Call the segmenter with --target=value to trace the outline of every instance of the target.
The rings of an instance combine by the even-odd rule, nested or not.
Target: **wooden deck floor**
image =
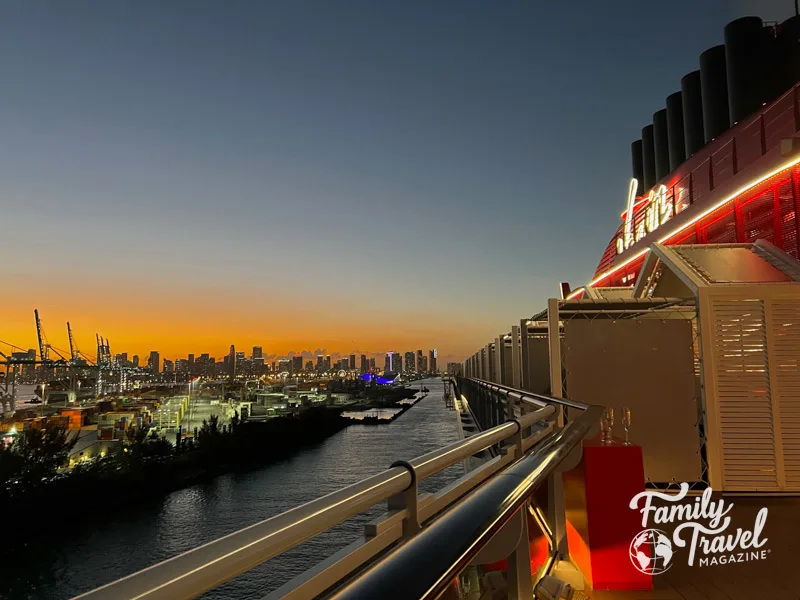
[[[736,527],[751,528],[759,508],[766,506],[769,511],[763,535],[768,539],[765,547],[768,551],[766,560],[708,567],[689,567],[686,563],[686,549],[680,549],[674,566],[664,574],[653,577],[655,590],[649,591],[594,591],[590,597],[595,600],[800,600],[800,498],[758,497],[725,497],[734,504],[731,528],[734,533]]]

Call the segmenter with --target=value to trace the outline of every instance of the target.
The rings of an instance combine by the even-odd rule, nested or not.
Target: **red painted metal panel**
[[[732,140],[726,144],[717,152],[711,158],[711,165],[713,176],[713,186],[717,187],[729,180],[735,175],[734,166],[734,141]]]
[[[790,137],[795,133],[794,114],[794,99],[793,94],[789,94],[780,99],[767,110],[764,114],[764,136],[767,149],[779,145],[782,138]]]
[[[739,171],[762,156],[761,129],[761,123],[759,118],[757,120],[738,131],[735,136],[736,140],[736,146],[737,164]]]
[[[710,169],[711,159],[707,158],[706,160],[702,161],[698,167],[692,171],[691,175],[692,179],[692,203],[694,204],[703,200],[711,191]]]

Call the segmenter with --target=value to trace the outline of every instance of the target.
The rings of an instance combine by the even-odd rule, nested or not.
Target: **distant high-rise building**
[[[236,370],[237,374],[248,376],[252,375],[253,367],[253,361],[246,358],[244,352],[236,352]]]
[[[133,355],[132,360],[132,366],[138,368],[139,366],[139,356],[137,355]]]
[[[391,351],[386,354],[385,362],[384,371],[389,371],[399,373],[402,371],[402,358],[399,352]]]
[[[416,362],[415,359],[415,354],[413,351],[405,352],[405,371],[411,373],[415,371]]]
[[[374,357],[369,359],[369,367],[371,371],[374,371],[376,367],[376,362]]]
[[[175,364],[175,372],[182,374],[189,374],[188,365],[188,359],[176,359]]]
[[[356,355],[352,353],[349,357],[349,369],[351,370],[355,370],[356,368]]]
[[[278,361],[278,370],[280,373],[289,372],[291,371],[291,359],[282,359]]]
[[[313,361],[309,360],[305,363],[305,371],[310,372],[314,370],[314,366]]]
[[[368,372],[369,370],[369,364],[366,355],[362,354],[361,353],[360,360],[360,372],[363,374]]]
[[[235,346],[232,344],[230,347],[228,358],[228,362],[227,366],[229,370],[229,373],[233,378],[236,374],[236,355]]]
[[[349,359],[346,357],[339,359],[337,366],[337,370],[344,371],[350,370],[349,369]]]
[[[437,359],[438,353],[437,349],[433,349],[429,351],[429,372],[433,373],[437,373]]]
[[[326,372],[329,372],[331,369],[331,355],[326,355],[325,358],[325,362],[324,367]]]
[[[416,367],[416,371],[420,373],[424,372],[423,368],[423,361],[425,357],[422,350],[420,349],[421,350],[417,350]]]
[[[317,355],[316,360],[316,371],[320,373],[324,371],[324,355]]]
[[[148,360],[148,368],[151,372],[156,373],[160,373],[160,357],[159,352],[155,351],[151,351]]]
[[[193,374],[207,375],[209,366],[209,354],[202,354],[196,359]]]
[[[255,360],[259,359],[263,359],[263,351],[261,346],[254,346],[252,352],[252,358]]]
[[[164,358],[163,363],[163,372],[165,372],[169,373],[174,372],[175,368],[173,361]]]
[[[427,358],[424,354],[420,357],[418,353],[417,373],[426,374],[428,371]]]
[[[292,372],[296,374],[301,373],[303,369],[302,370],[303,364],[303,359],[302,355],[295,355],[292,359]]]
[[[188,354],[187,361],[187,373],[194,375],[195,373],[195,358],[194,354]]]

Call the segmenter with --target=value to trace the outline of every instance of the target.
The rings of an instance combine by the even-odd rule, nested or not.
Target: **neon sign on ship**
[[[625,226],[622,234],[616,241],[617,254],[620,254],[670,220],[674,213],[673,207],[667,196],[667,189],[665,185],[660,185],[649,192],[645,217],[640,222],[634,232],[634,213],[638,183],[637,179],[632,178],[629,185],[627,209],[625,216]]]

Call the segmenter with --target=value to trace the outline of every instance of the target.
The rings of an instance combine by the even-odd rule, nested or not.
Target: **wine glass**
[[[606,444],[611,445],[613,444],[613,442],[614,409],[611,407],[606,407],[604,414],[604,419],[606,422],[606,429],[607,433],[606,438]]]
[[[602,445],[606,445],[608,442],[608,423],[605,411],[604,411],[603,415],[600,421],[601,439],[600,441]]]
[[[628,446],[632,445],[629,439],[629,429],[631,425],[631,409],[627,406],[623,406],[622,411],[622,421],[624,429],[625,435],[625,440],[624,445]]]

